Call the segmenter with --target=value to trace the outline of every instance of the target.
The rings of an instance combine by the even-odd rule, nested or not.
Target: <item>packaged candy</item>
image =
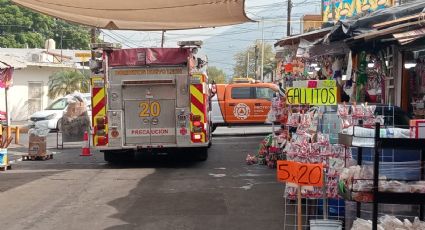
[[[344,129],[348,128],[352,126],[353,126],[353,121],[352,116],[344,116],[346,117],[342,117],[341,120],[341,128]]]
[[[304,127],[305,128],[311,127],[310,126],[312,122],[312,119],[309,113],[305,113],[307,114],[301,114],[300,117],[300,126]]]
[[[364,110],[362,105],[354,105],[356,104],[352,105],[352,117],[357,118],[363,118],[364,116]]]
[[[344,117],[349,115],[349,106],[344,103],[345,104],[338,104],[338,116],[340,117]]]
[[[246,163],[249,165],[256,164],[257,162],[257,158],[255,156],[248,154],[246,158]]]
[[[365,119],[363,121],[363,127],[366,128],[370,128],[374,127],[375,123],[376,123],[376,119],[373,117],[365,117]]]
[[[374,115],[376,109],[376,105],[367,105],[367,103],[364,107],[364,116],[369,118],[373,118],[374,116]]]
[[[324,134],[319,132],[317,135],[317,140],[318,144],[323,145],[329,145],[329,134]]]
[[[289,116],[288,120],[287,125],[293,127],[298,127],[300,120],[300,113],[291,113]]]

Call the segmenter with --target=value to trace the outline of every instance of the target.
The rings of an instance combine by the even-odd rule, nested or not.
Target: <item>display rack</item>
[[[419,216],[420,220],[424,220],[425,214],[425,194],[417,193],[399,193],[379,191],[379,175],[380,159],[383,159],[382,151],[383,149],[404,150],[421,150],[420,163],[420,180],[425,180],[425,145],[423,139],[393,138],[380,138],[380,123],[375,123],[375,132],[374,137],[359,137],[343,134],[339,134],[339,143],[344,145],[358,148],[357,155],[357,164],[362,166],[363,156],[363,147],[374,148],[373,157],[373,183],[372,216],[373,230],[377,230],[378,222],[378,204],[397,204],[416,205],[420,205]],[[356,201],[356,217],[361,218],[361,202]],[[357,138],[368,144],[364,145],[357,145],[352,141]],[[411,154],[412,152],[405,151],[406,154]]]
[[[380,138],[380,123],[376,123],[375,130],[375,138],[374,161],[373,191],[373,201],[372,222],[373,230],[377,230],[378,220],[378,206],[380,203],[395,204],[420,204],[420,212],[419,216],[420,220],[424,221],[425,199],[425,194],[413,193],[401,193],[383,192],[379,191],[379,159],[382,149],[388,148],[392,149],[415,150],[421,150],[421,156],[420,158],[421,162],[420,179],[424,181],[425,173],[425,147],[423,139],[390,138]]]

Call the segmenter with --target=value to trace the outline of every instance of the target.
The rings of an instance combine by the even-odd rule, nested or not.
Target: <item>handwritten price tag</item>
[[[279,181],[286,182],[295,183],[304,186],[310,186],[323,187],[323,164],[314,164],[302,163],[290,161],[277,161],[277,176]]]

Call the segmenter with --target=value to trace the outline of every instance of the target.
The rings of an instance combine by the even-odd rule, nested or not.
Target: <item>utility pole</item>
[[[92,27],[90,32],[91,36],[91,42],[92,44],[96,43],[96,28],[94,27]],[[95,53],[93,49],[92,50],[91,52],[92,60],[96,59],[95,58]]]
[[[262,42],[261,59],[261,66],[260,75],[260,79],[261,81],[265,80],[262,78],[264,78],[263,74],[264,68],[264,19],[262,19]]]
[[[256,43],[255,48],[255,61],[254,65],[255,69],[255,75],[254,77],[256,81],[258,78],[258,47]]]
[[[246,78],[250,77],[249,76],[249,55],[250,57],[249,53],[249,49],[248,48],[247,57],[247,61],[246,74]]]
[[[290,0],[288,0],[287,13],[287,36],[289,37],[291,34],[291,17],[292,5],[292,1]]]

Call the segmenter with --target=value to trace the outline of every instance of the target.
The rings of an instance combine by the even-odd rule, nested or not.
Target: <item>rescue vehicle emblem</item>
[[[250,114],[250,110],[249,106],[243,103],[238,103],[234,108],[233,113],[235,117],[241,120],[244,120],[248,118]]]

